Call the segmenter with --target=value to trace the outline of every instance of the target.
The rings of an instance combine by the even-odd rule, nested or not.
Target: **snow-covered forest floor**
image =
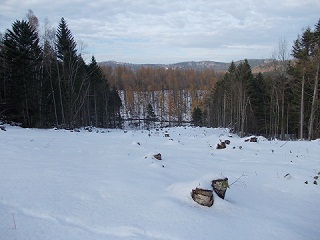
[[[72,132],[64,130],[23,129],[18,127],[7,126],[5,131],[0,131],[0,240],[7,240],[49,240],[66,239],[70,240],[107,239],[165,239],[172,240],[253,239],[268,240],[273,239],[312,240],[320,239],[320,186],[314,183],[320,173],[320,140],[287,142],[270,141],[258,136],[258,142],[245,142],[243,138],[228,133],[226,129],[217,129],[181,127],[148,131],[120,130],[105,130]],[[211,189],[211,180],[228,176],[230,185],[224,201],[214,194],[214,204],[211,208],[199,205],[192,199],[190,193],[196,187]],[[215,148],[217,143],[227,139],[231,141],[227,148],[219,150]],[[156,160],[153,155],[161,152],[162,160]],[[167,133],[170,137],[163,137]]]

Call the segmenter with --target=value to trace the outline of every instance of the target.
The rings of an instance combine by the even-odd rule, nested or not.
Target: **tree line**
[[[207,100],[205,105],[208,115],[202,119],[202,124],[214,127],[228,127],[242,136],[250,134],[255,134],[264,135],[273,138],[287,139],[292,134],[296,136],[300,139],[306,139],[310,140],[320,137],[320,116],[319,83],[320,45],[320,19],[312,30],[309,26],[294,42],[291,53],[292,58],[290,58],[287,50],[285,41],[280,41],[278,46],[273,55],[273,61],[271,65],[272,70],[269,73],[253,75],[250,66],[246,60],[237,66],[233,63],[223,77],[213,88],[210,96]]]
[[[119,127],[121,118],[120,113],[121,101],[116,89],[111,87],[93,55],[90,64],[86,64],[82,57],[77,44],[64,18],[60,21],[56,31],[47,25],[41,37],[39,31],[39,23],[37,18],[30,9],[25,20],[16,20],[12,25],[12,29],[7,29],[1,38],[0,47],[0,115],[3,120],[21,123],[26,127],[66,127],[70,128],[90,125],[100,127]]]

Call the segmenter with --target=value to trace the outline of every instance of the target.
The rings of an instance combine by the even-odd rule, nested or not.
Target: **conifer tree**
[[[197,126],[202,126],[203,115],[202,111],[199,107],[195,107],[197,108],[194,108],[192,115],[192,120],[194,125]]]
[[[5,113],[11,120],[20,122],[25,126],[35,126],[39,121],[39,90],[41,74],[40,75],[41,57],[41,49],[39,46],[39,39],[38,35],[28,22],[23,20],[22,21],[16,20],[12,26],[12,30],[7,30],[4,36],[3,59],[5,66],[5,72],[4,74],[7,82],[6,85],[7,90],[5,91],[4,98],[6,105]]]
[[[90,87],[89,94],[89,107],[88,112],[89,118],[95,117],[89,121],[93,125],[97,127],[108,126],[108,123],[102,119],[107,119],[108,112],[107,109],[108,100],[110,93],[109,85],[107,80],[104,76],[101,69],[98,65],[96,61],[94,56],[92,56],[91,61],[88,67],[88,74]],[[92,112],[94,114],[89,114]]]
[[[66,22],[63,17],[59,24],[56,35],[57,68],[57,72],[59,95],[59,101],[62,124],[68,127],[72,127],[77,124],[75,120],[80,117],[76,115],[79,114],[84,101],[84,97],[85,93],[88,88],[87,80],[84,74],[84,70],[85,64],[81,57],[77,55],[76,43],[73,37],[71,32],[68,27]]]
[[[57,57],[59,61],[67,63],[71,65],[77,58],[77,56],[76,43],[68,26],[64,18],[61,18],[61,20],[58,26],[57,33],[56,32],[57,38],[56,46],[57,50]]]
[[[110,94],[108,102],[109,123],[109,127],[114,128],[120,128],[121,126],[122,121],[120,113],[120,109],[122,105],[121,99],[119,95],[117,90],[114,88],[112,88],[110,92]]]
[[[146,121],[148,129],[150,126],[150,122],[154,123],[156,120],[157,119],[156,114],[155,114],[152,106],[151,103],[148,103],[146,110],[147,112]]]

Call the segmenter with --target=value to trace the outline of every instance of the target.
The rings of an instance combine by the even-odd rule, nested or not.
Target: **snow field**
[[[25,129],[8,126],[6,132],[0,131],[0,240],[23,239],[47,240],[60,239],[184,239],[318,239],[320,234],[319,224],[320,208],[318,204],[320,195],[320,186],[313,184],[314,178],[320,171],[320,141],[307,142],[301,141],[294,142],[268,141],[260,137],[258,143],[247,142],[235,135],[230,135],[226,129],[217,129],[181,127],[150,131],[135,131],[107,130],[103,133],[80,131]],[[210,189],[211,180],[228,176],[230,185],[224,201],[214,195],[214,205],[210,208],[199,205],[192,200],[190,193],[193,188],[198,187]],[[231,143],[226,149],[218,150],[214,148],[220,140],[230,139]],[[163,160],[159,161],[152,157],[160,152]],[[171,137],[163,137],[166,130]]]

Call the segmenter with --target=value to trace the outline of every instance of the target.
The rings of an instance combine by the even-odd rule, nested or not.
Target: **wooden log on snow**
[[[226,143],[221,141],[221,142],[217,144],[216,149],[225,149],[226,147]]]
[[[214,201],[213,196],[213,192],[212,190],[208,190],[197,188],[195,189],[193,189],[191,195],[193,200],[199,204],[205,206],[210,207],[212,206]]]
[[[218,196],[223,199],[225,198],[225,194],[228,187],[229,188],[228,182],[228,178],[223,178],[225,179],[219,179],[213,180],[211,186],[212,184],[213,189]]]
[[[257,137],[251,137],[250,140],[250,142],[257,142]]]
[[[245,139],[245,142],[257,142],[257,137],[250,137],[252,138]]]
[[[158,160],[162,160],[162,157],[160,153],[157,154],[152,156],[154,157],[154,158]]]

